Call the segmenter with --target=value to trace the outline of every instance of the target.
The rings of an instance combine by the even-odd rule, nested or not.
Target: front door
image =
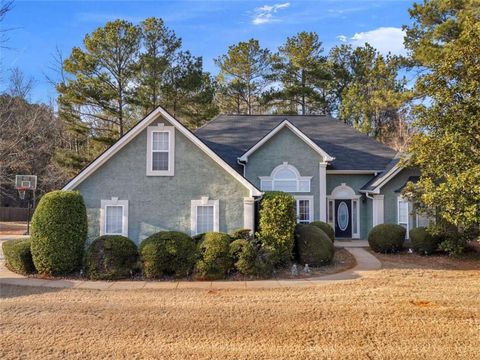
[[[351,200],[335,200],[335,237],[340,238],[352,238],[351,214],[352,202]]]

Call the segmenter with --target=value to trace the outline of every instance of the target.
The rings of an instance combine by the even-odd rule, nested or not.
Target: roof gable
[[[323,157],[324,162],[329,162],[334,160],[335,158],[331,156],[316,144],[296,127],[291,123],[287,120],[284,120],[266,135],[241,156],[237,159],[244,162],[248,162],[248,157],[270,140],[271,138],[284,128],[287,128],[291,131],[311,148],[316,152]]]
[[[329,116],[297,115],[221,115],[195,131],[196,135],[214,151],[241,174],[243,169],[236,161],[240,157],[285,120],[289,122],[329,155],[335,159],[329,163],[327,170],[342,171],[368,171],[372,173],[383,171],[394,157],[396,152],[368,136],[359,132],[351,126]]]
[[[251,196],[258,196],[262,194],[257,188],[241,175],[196,136],[179,122],[162,107],[158,107],[148,115],[123,136],[118,141],[105,151],[65,185],[62,190],[72,190],[87,178],[132,140],[144,130],[153,122],[162,117],[172,125],[188,139],[191,141],[206,154],[210,157],[238,181],[250,191]]]

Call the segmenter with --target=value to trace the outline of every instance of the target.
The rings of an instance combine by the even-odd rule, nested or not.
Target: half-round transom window
[[[279,166],[278,166],[272,171],[271,176],[265,177],[260,177],[261,181],[261,191],[269,191],[276,190],[274,191],[295,192],[310,192],[310,185],[311,177],[303,177],[294,166],[285,163]]]

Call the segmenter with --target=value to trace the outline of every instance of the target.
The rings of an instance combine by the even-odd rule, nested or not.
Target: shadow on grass
[[[37,295],[47,293],[57,292],[63,290],[62,288],[44,287],[40,286],[22,285],[17,285],[5,283],[0,283],[0,299],[5,299],[14,298],[33,295]],[[8,281],[10,279],[3,279]]]
[[[414,253],[410,253],[407,248],[398,253],[392,254],[386,254],[376,253],[369,249],[365,249],[368,251],[380,260],[384,269],[411,269],[434,270],[468,271],[480,270],[480,252],[470,251],[458,256],[450,256],[444,253],[436,253],[429,255],[421,255]]]

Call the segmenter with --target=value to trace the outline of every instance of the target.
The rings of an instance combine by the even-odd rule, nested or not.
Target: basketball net
[[[20,199],[23,200],[25,199],[26,191],[30,188],[26,187],[19,187],[17,188],[19,195]]]

